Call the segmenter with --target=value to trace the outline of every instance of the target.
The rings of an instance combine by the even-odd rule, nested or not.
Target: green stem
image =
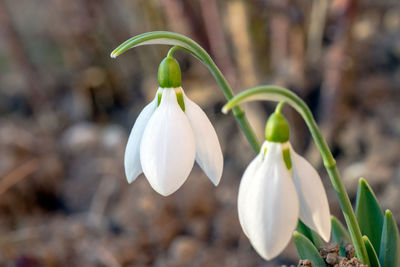
[[[254,100],[261,100],[284,101],[293,107],[296,111],[300,113],[307,125],[318,148],[321,154],[324,164],[329,176],[334,189],[338,197],[340,205],[350,233],[351,238],[355,248],[357,255],[362,262],[369,265],[369,258],[362,237],[361,232],[354,213],[351,203],[336,166],[336,162],[321,132],[318,127],[310,110],[303,100],[299,98],[296,94],[287,89],[275,86],[261,86],[249,89],[237,95],[223,107],[223,112],[225,113],[236,105],[243,102]]]
[[[277,105],[275,109],[275,113],[277,113],[281,114],[281,112],[285,103],[284,101],[280,101]]]
[[[190,53],[202,62],[210,71],[221,88],[224,95],[227,100],[233,99],[234,95],[232,89],[219,69],[206,51],[201,46],[191,39],[183,35],[171,32],[163,31],[158,31],[156,32],[150,32],[138,35],[131,38],[124,42],[113,51],[110,56],[115,58],[129,49],[140,45],[161,44],[172,45],[176,46],[170,50],[169,55],[179,49],[182,49]],[[246,117],[242,108],[238,106],[231,108],[235,117],[245,135],[253,150],[258,154],[260,147],[260,145],[256,136]]]
[[[181,49],[185,50],[184,48],[177,46],[172,46],[174,47],[170,48],[167,54],[168,57],[172,57],[174,52]]]

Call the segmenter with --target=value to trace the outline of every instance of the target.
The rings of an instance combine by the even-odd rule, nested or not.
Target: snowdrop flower
[[[160,64],[158,75],[159,88],[153,101],[144,108],[137,118],[129,137],[125,153],[124,163],[127,180],[130,184],[143,172],[153,189],[162,195],[167,196],[173,193],[184,183],[192,169],[195,160],[214,184],[218,185],[222,174],[223,164],[223,158],[217,135],[211,123],[201,108],[187,97],[181,87],[181,75],[178,62],[169,55]]]
[[[265,259],[269,260],[277,256],[287,245],[297,224],[299,218],[310,228],[318,233],[325,241],[329,241],[331,228],[329,207],[327,197],[323,185],[317,172],[306,160],[295,152],[289,142],[289,127],[287,121],[279,112],[275,112],[269,119],[266,126],[266,140],[263,145],[260,152],[247,168],[241,180],[238,198],[238,210],[240,223],[244,232],[257,252]]]

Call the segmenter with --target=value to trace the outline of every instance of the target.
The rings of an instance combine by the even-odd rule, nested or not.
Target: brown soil
[[[350,244],[346,246],[346,257],[340,256],[339,253],[340,248],[338,244],[334,243],[327,243],[319,249],[319,253],[326,263],[328,267],[367,267],[367,266],[354,257],[355,253],[354,247]],[[310,260],[306,259],[307,260],[300,260],[297,266],[300,267],[314,267]]]

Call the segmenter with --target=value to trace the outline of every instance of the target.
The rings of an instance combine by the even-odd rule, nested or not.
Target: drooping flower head
[[[295,152],[289,142],[289,125],[279,110],[272,114],[267,122],[265,134],[266,139],[259,153],[247,168],[241,180],[238,198],[238,204],[239,220],[244,232],[257,252],[264,258],[268,260],[277,256],[287,245],[297,224],[299,219],[310,228],[318,233],[325,241],[329,241],[331,228],[329,206],[326,194],[323,185],[317,172],[306,160]]]
[[[125,153],[125,171],[128,182],[132,182],[143,172],[153,189],[162,195],[166,196],[172,194],[183,184],[190,173],[195,160],[214,184],[218,185],[222,174],[223,164],[223,158],[217,135],[211,123],[201,108],[187,97],[181,87],[181,74],[178,62],[172,56],[167,56],[160,64],[158,75],[159,88],[153,100],[142,111],[136,120],[129,137]]]

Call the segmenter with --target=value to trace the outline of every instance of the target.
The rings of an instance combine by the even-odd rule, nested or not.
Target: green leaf
[[[298,232],[302,234],[306,237],[314,244],[316,248],[320,248],[323,244],[323,242],[319,235],[314,231],[307,226],[299,219],[298,222],[297,229],[296,229]]]
[[[325,262],[320,255],[317,249],[313,244],[307,237],[300,233],[296,231],[293,234],[294,243],[296,247],[296,249],[298,253],[299,258],[303,260],[307,259],[311,261],[314,266],[322,267],[326,267],[326,263]]]
[[[340,245],[340,249],[339,253],[340,255],[345,257],[346,255],[346,246],[347,244],[351,244],[351,240],[349,235],[345,227],[335,216],[331,216],[331,226],[332,238],[333,242],[334,242]]]
[[[398,229],[396,225],[396,222],[390,210],[386,210],[385,213],[383,226],[379,254],[379,260],[382,267],[389,267],[400,266],[400,253],[399,234]]]
[[[381,237],[383,222],[383,213],[375,196],[375,195],[365,179],[361,178],[359,181],[356,204],[356,209],[355,211],[357,220],[359,224],[362,235],[366,235],[369,239],[375,250],[378,251],[380,247]]]
[[[381,267],[380,263],[379,262],[378,257],[375,250],[370,241],[368,237],[364,235],[363,237],[362,237],[367,250],[368,255],[370,262],[370,267]]]

